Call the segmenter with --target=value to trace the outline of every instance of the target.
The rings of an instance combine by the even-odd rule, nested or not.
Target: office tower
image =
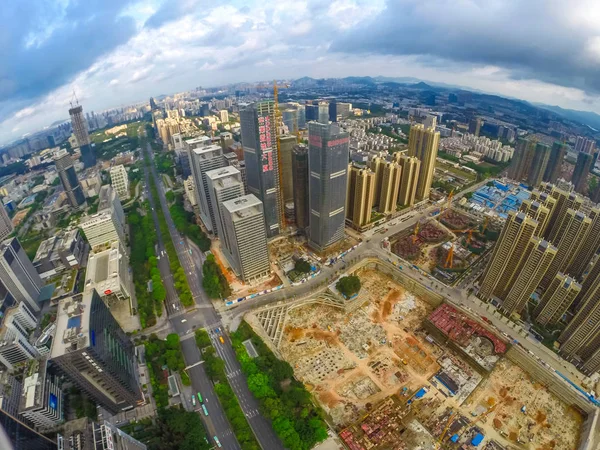
[[[190,163],[190,157],[188,152],[185,146],[185,141],[181,144],[183,145],[182,149],[176,149],[175,152],[178,164],[181,170],[183,178],[186,179],[192,175]]]
[[[346,201],[346,216],[352,223],[355,228],[360,229],[369,223],[371,219],[371,214],[375,192],[375,173],[368,169],[355,166],[349,164],[348,171],[348,179]]]
[[[261,101],[240,110],[241,134],[246,170],[248,192],[254,194],[263,204],[268,238],[278,235],[283,225],[283,209],[279,167],[279,156],[277,152],[275,106],[273,101]]]
[[[47,279],[65,271],[70,270],[77,269],[84,265],[85,261],[83,259],[89,247],[85,239],[79,229],[76,228],[69,231],[62,230],[53,236],[42,242],[39,246],[32,264],[42,279]]]
[[[66,150],[60,150],[55,158],[55,162],[57,171],[70,204],[75,208],[77,208],[85,203],[85,199],[82,188],[75,171],[72,158]]]
[[[297,105],[298,115],[298,128],[301,129],[305,129],[307,120],[306,117],[306,109],[305,105],[299,105],[301,104]]]
[[[334,101],[329,103],[329,121],[333,122],[337,122],[337,104],[335,100]]]
[[[578,279],[582,279],[583,276],[594,256],[600,249],[600,208],[594,206],[589,213],[589,217],[592,223],[586,235],[582,241],[576,257],[574,257],[566,271],[570,275]]]
[[[386,162],[384,165],[383,178],[378,205],[378,212],[385,214],[389,214],[396,211],[398,196],[400,188],[401,172],[401,166],[393,162]]]
[[[510,211],[499,238],[494,248],[493,254],[483,275],[479,295],[484,299],[490,299],[495,296],[503,299],[512,286],[512,282],[518,272],[522,260],[538,225],[537,221],[520,212]]]
[[[398,198],[398,204],[404,206],[410,206],[414,205],[416,193],[418,177],[420,170],[420,161],[415,157],[410,157],[398,152],[395,155],[395,161],[401,166],[401,173],[400,188]]]
[[[561,168],[564,157],[569,147],[565,144],[560,142],[554,142],[551,150],[550,157],[543,176],[543,180],[551,183],[555,183],[561,174]]]
[[[582,153],[578,153],[577,160],[575,167],[574,167],[571,181],[574,186],[575,191],[581,194],[586,193],[588,188],[588,178],[594,157],[592,154],[585,153],[581,152]]]
[[[7,412],[0,408],[0,425],[10,442],[1,448],[11,450],[58,450],[57,442],[39,433],[19,419],[18,417]],[[4,443],[3,437],[0,437],[0,444]]]
[[[319,117],[319,109],[318,105],[308,104],[306,105],[305,106],[305,124],[311,121],[318,121]]]
[[[206,178],[206,172],[224,167],[226,164],[221,146],[217,145],[208,145],[191,148],[190,153],[191,156],[190,161],[194,180],[197,202],[200,208],[200,217],[207,229],[211,232],[216,233],[212,219],[214,216],[213,207],[208,190],[208,186]]]
[[[435,129],[437,125],[437,117],[436,115],[426,114],[423,119],[423,124],[425,129]]]
[[[34,424],[37,429],[49,429],[61,423],[64,419],[64,398],[61,379],[56,372],[48,365],[48,359],[44,357],[36,361],[32,361],[28,369],[28,373],[23,382],[22,392],[20,404],[20,416],[24,418],[27,422]]]
[[[221,210],[221,204],[225,201],[245,195],[243,182],[239,170],[232,166],[228,166],[206,172],[207,187],[211,201],[211,205],[215,205],[212,210],[211,221],[214,227],[214,233],[222,240],[224,239],[223,230],[223,226]]]
[[[114,318],[106,305],[94,289],[60,301],[57,312],[55,337],[53,341],[50,358],[71,381],[98,403],[113,414],[141,403],[144,398],[140,388],[133,344]]]
[[[297,226],[299,230],[305,230],[308,226],[309,215],[308,204],[308,147],[303,144],[297,144],[294,148],[292,156],[292,171],[294,199],[294,213]]]
[[[293,201],[293,188],[292,165],[292,152],[297,143],[297,139],[296,136],[290,135],[285,135],[280,137],[280,155],[282,179],[281,185],[284,204],[285,203]]]
[[[286,125],[289,134],[294,134],[298,132],[299,126],[298,114],[299,112],[297,108],[293,107],[288,107],[281,110],[283,123]]]
[[[558,272],[566,272],[566,270],[578,257],[579,252],[587,234],[591,227],[592,223],[591,219],[581,212],[569,209],[564,222],[565,224],[564,232],[557,247],[558,251],[542,280],[539,286],[543,289],[547,288]]]
[[[0,241],[5,239],[9,235],[14,231],[14,227],[4,205],[0,201]]]
[[[551,149],[548,145],[541,143],[536,143],[531,166],[527,178],[527,183],[531,186],[537,187],[541,183],[551,155]]]
[[[583,203],[583,198],[577,194],[573,193],[568,193],[554,186],[550,186],[550,195],[556,199],[556,203],[547,225],[544,237],[555,245],[559,244],[564,232],[567,223],[566,219],[568,210],[571,209],[578,211],[581,207]],[[545,189],[549,189],[547,185]]]
[[[409,143],[408,156],[415,157],[421,161],[417,183],[416,200],[421,201],[428,198],[433,180],[436,159],[438,151],[440,134],[433,128],[425,128],[421,123],[411,126],[409,137]]]
[[[72,420],[64,424],[61,430],[62,438],[63,442],[68,443],[73,442],[76,447],[65,446],[65,450],[147,450],[146,445],[138,441],[114,425],[107,421],[100,421],[96,422],[86,417],[78,419]]]
[[[122,300],[131,299],[132,282],[128,259],[122,246],[117,242],[111,242],[113,243],[101,246],[96,246],[89,254],[85,276],[85,291],[96,290],[99,294],[108,303],[111,299]]]
[[[152,97],[151,96],[149,102],[151,110],[155,110],[159,108],[158,107],[154,98]]]
[[[0,282],[10,293],[15,300],[19,302],[25,302],[31,310],[36,312],[41,311],[37,301],[44,284],[16,237],[5,240],[0,243]]]
[[[18,303],[18,304],[5,310],[0,329],[0,362],[11,371],[15,365],[38,357],[39,353],[29,340],[29,334],[37,327],[37,320],[31,309],[27,307],[25,303]]]
[[[221,211],[223,216],[224,234],[224,243],[233,268],[244,282],[248,282],[268,276],[270,272],[269,255],[267,245],[267,237],[264,222],[264,215],[262,202],[252,194],[243,196],[223,202],[221,206]]]
[[[336,117],[343,119],[341,120],[348,118],[352,109],[352,103],[336,102]]]
[[[99,192],[99,200],[97,213],[90,216],[86,216],[81,219],[79,226],[83,231],[92,249],[98,246],[102,246],[109,245],[114,242],[119,242],[122,248],[126,250],[126,240],[125,215],[119,197],[110,185],[103,185]]]
[[[479,136],[481,127],[482,125],[482,120],[479,118],[474,118],[470,120],[468,130],[469,133],[475,135],[475,136]]]
[[[575,151],[579,153],[593,154],[596,146],[596,142],[581,136],[578,136],[576,140],[575,147]]]
[[[129,184],[128,175],[125,168],[122,164],[111,167],[110,172],[111,185],[113,189],[116,193],[121,201],[129,199]]]
[[[380,156],[376,156],[371,160],[370,169],[374,174],[375,178],[374,193],[373,206],[378,206],[382,188],[383,182],[383,177],[384,169],[386,162],[385,158]]]
[[[318,122],[324,124],[328,124],[329,122],[329,104],[326,102],[319,102],[318,107]]]
[[[220,122],[225,123],[229,122],[228,110],[220,110],[219,113]]]
[[[309,165],[309,228],[308,239],[309,245],[319,251],[323,251],[344,238],[345,210],[345,199],[347,187],[347,175],[349,156],[349,134],[335,124],[327,125],[311,121],[309,125],[309,149],[308,153]]]
[[[93,150],[89,136],[87,122],[84,117],[81,104],[69,109],[73,131],[77,144],[80,149],[82,159],[85,168],[93,167],[96,163],[96,157]]]
[[[550,215],[550,210],[542,204],[537,201],[530,198],[523,201],[518,211],[524,212],[528,216],[534,219],[538,222],[538,226],[534,232],[534,235],[537,236],[543,237],[543,232],[548,222]]]
[[[581,290],[581,285],[569,276],[559,272],[554,278],[535,309],[533,315],[536,322],[543,325],[554,324],[558,322],[569,308]]]
[[[516,146],[510,166],[508,170],[508,177],[516,181],[524,181],[528,176],[531,171],[536,145],[536,141],[523,138],[519,138]]]
[[[508,317],[514,313],[520,314],[529,299],[542,279],[557,253],[556,247],[541,238],[533,236],[530,240],[522,257],[524,261],[519,266],[519,270],[515,275],[515,279],[502,304],[501,309]]]

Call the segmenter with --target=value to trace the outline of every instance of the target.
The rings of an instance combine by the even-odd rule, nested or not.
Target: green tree
[[[340,278],[336,284],[336,289],[341,293],[347,298],[351,297],[359,292],[361,285],[359,277],[354,275],[350,275],[352,276],[347,276]]]
[[[295,263],[294,270],[295,270],[302,273],[310,273],[311,269],[311,267],[309,263],[305,260],[301,258],[299,258]]]

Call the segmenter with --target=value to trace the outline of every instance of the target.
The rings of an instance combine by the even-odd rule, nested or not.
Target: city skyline
[[[432,82],[463,86],[473,90],[570,108],[600,112],[596,79],[598,46],[593,25],[599,7],[586,0],[571,4],[566,11],[554,2],[535,5],[516,0],[483,8],[472,5],[458,5],[442,23],[436,11],[444,6],[438,1],[419,6],[411,1],[393,2],[339,1],[327,5],[317,2],[270,5],[220,5],[210,8],[194,8],[195,1],[155,1],[147,2],[108,2],[73,5],[68,2],[44,2],[44,8],[31,8],[32,16],[24,20],[10,4],[2,6],[9,23],[8,43],[0,53],[9,64],[1,74],[3,99],[0,103],[0,142],[4,143],[66,118],[64,112],[74,89],[88,112],[140,101],[154,95],[185,90],[195,87],[276,78],[365,76],[411,77]],[[509,40],[503,31],[504,17],[516,18],[524,31],[530,21],[535,21],[538,30],[553,30]],[[432,45],[439,34],[447,34],[449,27],[462,30],[443,46]],[[396,8],[403,11],[401,23],[392,25],[386,17],[397,17]],[[46,56],[67,43],[70,51],[61,51],[49,61]],[[472,47],[469,42],[479,42],[476,48],[460,51],[455,49]],[[401,37],[396,32],[397,25],[407,30]],[[551,42],[557,45],[535,45]]]

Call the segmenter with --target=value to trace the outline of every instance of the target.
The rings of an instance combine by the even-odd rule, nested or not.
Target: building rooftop
[[[87,265],[85,287],[85,292],[96,289],[100,295],[106,295],[120,290],[120,285],[119,268],[122,256],[120,252],[118,242],[114,242],[108,246],[99,246],[95,252],[90,252]]]
[[[199,136],[194,138],[185,140],[186,143],[191,146],[199,144],[202,145],[207,145],[207,143],[212,142],[211,138],[207,136]]]
[[[116,194],[112,188],[112,186],[107,184],[101,187],[98,195],[99,197],[98,211],[104,210],[110,207],[113,199]]]
[[[232,215],[233,220],[244,218],[260,212],[262,203],[257,197],[252,194],[249,194],[244,196],[223,202],[222,206],[228,210]]]
[[[212,156],[210,155],[216,152],[222,152],[222,149],[220,145],[206,145],[208,146],[201,147],[197,147],[193,149],[192,148],[193,153],[199,156]]]
[[[56,322],[56,329],[50,354],[50,359],[58,357],[72,351],[87,347],[89,343],[89,331],[91,302],[93,293],[91,290],[82,294],[78,294],[60,301],[58,305]]]
[[[45,382],[47,371],[47,358],[42,358],[38,360],[31,360],[24,375],[23,386],[20,399],[20,412],[24,412],[30,409],[38,407],[42,403],[42,399],[45,387]]]

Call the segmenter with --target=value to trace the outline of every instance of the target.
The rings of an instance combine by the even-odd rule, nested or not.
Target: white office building
[[[17,305],[7,310],[3,319],[0,329],[0,362],[6,366],[9,370],[13,370],[14,365],[33,359],[37,358],[39,354],[35,347],[29,342],[29,333],[36,327],[37,323],[36,319],[32,311],[27,307],[25,303],[18,303]]]
[[[109,245],[97,246],[94,251],[90,252],[87,265],[85,284],[85,292],[95,289],[101,297],[115,298],[119,300],[130,298],[131,288],[132,284],[129,269],[128,258],[122,251],[118,242],[114,242]]]
[[[21,246],[17,238],[11,238],[0,243],[0,285],[1,283],[17,302],[26,302],[30,309],[36,312],[41,311],[37,301],[44,284],[32,263]]]
[[[211,221],[217,226],[214,230],[216,235],[222,239],[223,235],[223,223],[220,209],[220,205],[225,201],[237,198],[245,195],[244,186],[240,171],[232,166],[228,166],[206,172],[206,176],[208,191],[212,207]]]
[[[110,171],[111,185],[113,189],[116,193],[121,201],[129,199],[129,183],[127,171],[123,165],[121,164],[116,166],[111,167]]]
[[[87,239],[92,249],[97,246],[107,244],[114,242],[119,242],[124,250],[126,248],[125,243],[126,236],[125,221],[125,216],[119,198],[110,185],[106,185],[101,188],[99,195],[100,199],[97,213],[93,215],[84,217],[81,221],[79,225],[84,232]]]
[[[48,359],[45,357],[38,360],[31,361],[24,378],[19,410],[21,416],[29,422],[34,424],[38,430],[43,430],[51,428],[61,423],[64,419],[64,397],[60,379],[54,372],[48,370]]]

